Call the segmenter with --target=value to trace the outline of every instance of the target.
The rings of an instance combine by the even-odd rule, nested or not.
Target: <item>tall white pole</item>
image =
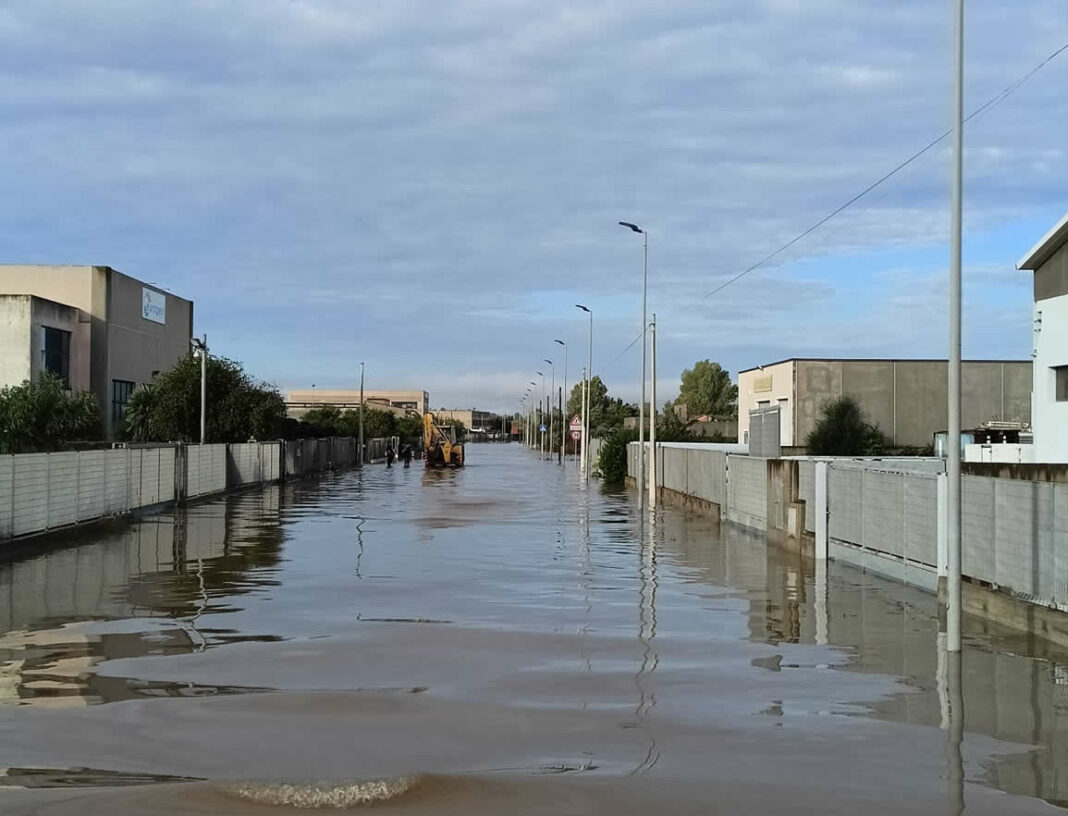
[[[581,422],[582,429],[581,444],[579,451],[579,459],[580,473],[584,478],[586,471],[586,450],[587,446],[586,427],[586,404],[587,382],[587,375],[585,367],[583,367],[582,374],[580,406]]]
[[[364,383],[365,365],[363,361],[360,364],[360,406],[358,430],[358,463],[361,468],[364,463]]]
[[[542,397],[539,406],[539,412],[541,416],[539,420],[539,452],[544,459],[545,445],[545,432],[541,430],[541,426],[544,425],[544,411],[546,403],[546,396],[544,375],[542,372],[538,372],[541,378],[542,392]]]
[[[207,338],[205,333],[202,340],[201,359],[202,366],[201,377],[201,395],[200,430],[200,444],[203,445],[206,441],[206,372],[208,351]]]
[[[583,448],[585,456],[584,482],[588,484],[591,465],[589,458],[588,446],[590,442],[591,423],[592,375],[593,377],[592,360],[593,328],[593,313],[590,309],[588,313],[589,321],[588,350],[585,419],[583,443]]]
[[[552,452],[552,448],[555,439],[554,426],[554,405],[556,398],[555,375],[555,366],[552,361],[546,360],[549,364],[551,368],[551,385],[549,395],[549,431],[547,441],[548,454],[550,461],[553,457]]]
[[[655,510],[657,502],[657,476],[656,423],[656,317],[654,312],[650,326],[650,357],[651,361],[650,376],[650,440],[651,456],[650,460],[648,489],[649,495],[649,510]]]
[[[559,462],[564,465],[566,458],[566,443],[569,425],[569,421],[566,415],[566,408],[568,396],[567,387],[567,367],[568,353],[566,341],[556,340],[554,342],[564,347],[564,366],[562,390],[561,405],[561,445]]]
[[[647,325],[647,284],[648,262],[648,232],[643,230],[643,291],[642,295],[641,380],[639,412],[639,446],[638,467],[636,484],[638,489],[639,509],[643,507],[643,493],[642,489],[645,452],[645,414],[646,392],[646,363],[647,351],[646,347]]]
[[[964,0],[956,0],[956,32],[952,199],[951,256],[949,291],[950,334],[949,343],[948,384],[947,482],[948,514],[947,534],[948,554],[946,647],[949,652],[961,652],[961,572],[962,552],[961,529],[961,401],[962,309],[961,305],[963,143]]]

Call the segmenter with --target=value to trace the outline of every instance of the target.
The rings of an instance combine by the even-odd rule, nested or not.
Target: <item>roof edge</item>
[[[791,362],[854,363],[854,362],[869,363],[947,363],[947,358],[837,358],[815,357],[795,357],[739,370],[737,374],[748,373]],[[975,359],[962,359],[962,363],[1009,364],[1032,364],[1032,359],[1001,359],[977,358]]]
[[[1034,271],[1053,255],[1064,243],[1068,242],[1068,213],[1017,263],[1017,269]]]

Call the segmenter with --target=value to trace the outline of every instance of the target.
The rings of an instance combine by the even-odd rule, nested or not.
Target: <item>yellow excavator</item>
[[[424,436],[424,448],[425,466],[429,468],[450,467],[464,467],[464,446],[455,442],[456,428],[451,425],[443,426],[436,423],[433,413],[427,412],[423,416]]]

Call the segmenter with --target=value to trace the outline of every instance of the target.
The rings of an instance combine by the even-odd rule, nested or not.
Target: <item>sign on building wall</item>
[[[162,324],[166,324],[166,295],[143,286],[142,291],[142,315],[144,319]]]

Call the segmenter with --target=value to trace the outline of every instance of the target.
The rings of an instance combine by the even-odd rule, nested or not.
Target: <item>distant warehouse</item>
[[[931,444],[935,433],[946,429],[948,410],[947,361],[910,359],[820,359],[794,358],[739,372],[738,416],[739,442],[750,441],[750,410],[779,409],[779,440],[782,448],[801,447],[814,427],[824,403],[844,395],[855,398],[870,422],[876,423],[896,447],[921,447]],[[998,360],[964,361],[962,369],[962,428],[971,429],[993,420],[1031,425],[1032,362],[1028,361]]]
[[[193,325],[193,303],[105,266],[0,265],[0,386],[17,385],[46,371],[60,378],[72,390],[89,390],[97,397],[107,437],[114,438],[119,431],[132,391],[189,354]]]

